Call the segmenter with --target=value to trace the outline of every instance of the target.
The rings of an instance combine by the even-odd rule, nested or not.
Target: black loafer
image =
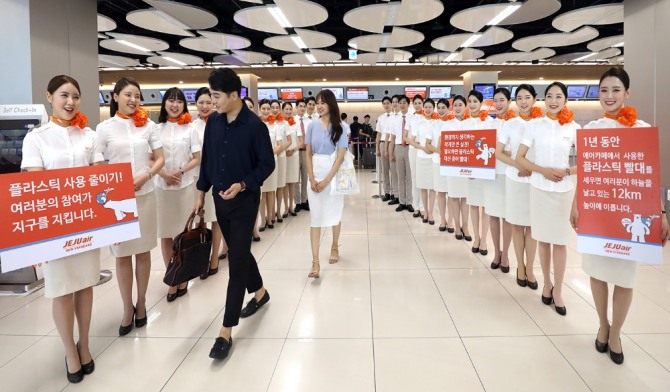
[[[398,204],[400,205],[395,209],[396,212],[400,212],[406,209],[406,206],[402,204]]]
[[[298,212],[302,209],[300,204],[296,204],[295,208],[294,206],[294,211],[297,213]]]
[[[250,300],[240,314],[240,317],[243,318],[249,317],[256,313],[262,306],[268,302],[270,298],[269,293],[266,289],[263,297],[257,301],[254,297]]]
[[[413,213],[415,210],[412,205],[407,205],[406,208],[408,212]]]
[[[213,346],[209,353],[209,357],[213,359],[221,360],[225,359],[228,355],[232,346],[232,337],[228,340],[222,337],[217,337]]]

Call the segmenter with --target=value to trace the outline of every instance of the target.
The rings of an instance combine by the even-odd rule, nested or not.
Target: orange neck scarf
[[[117,116],[123,119],[132,119],[136,127],[143,127],[148,121],[148,112],[142,107],[138,107],[134,113],[130,116],[126,116],[118,111],[116,113]]]
[[[292,117],[289,117],[287,121],[290,126],[292,126],[296,124],[294,117],[290,116]]]
[[[553,120],[558,120],[559,124],[562,125],[572,122],[574,118],[574,113],[571,111],[565,106],[564,107],[556,116],[552,115],[549,113],[546,114],[547,117]]]
[[[485,121],[487,119],[488,115],[488,111],[484,110],[480,110],[479,115],[479,117],[481,121]]]
[[[86,125],[89,119],[85,115],[80,112],[77,112],[70,121],[60,119],[54,116],[50,116],[50,119],[54,122],[60,125],[67,126],[74,126],[83,129]]]
[[[424,111],[423,115],[425,119],[430,120],[436,120],[441,118],[437,112],[432,112],[430,116],[426,116]]]
[[[517,116],[513,110],[508,110],[503,116],[499,116],[498,118],[505,121],[509,120]]]
[[[168,117],[168,121],[173,123],[177,123],[178,125],[182,125],[190,123],[192,120],[190,113],[185,111],[177,117]]]
[[[635,124],[637,120],[637,115],[635,107],[624,107],[615,115],[611,115],[607,113],[604,114],[604,117],[616,120],[621,124],[627,127],[631,127]]]
[[[269,115],[271,116],[265,117],[267,118],[262,121],[269,123],[270,124],[275,124],[273,123],[277,120],[276,119],[274,115]]]
[[[526,116],[522,114],[519,115],[521,118],[527,121],[531,119],[533,119],[541,117],[543,115],[542,110],[538,107],[532,107],[531,112],[529,116]]]

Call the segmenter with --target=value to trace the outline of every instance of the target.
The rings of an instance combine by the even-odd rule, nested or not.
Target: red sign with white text
[[[495,164],[496,129],[488,129],[486,130],[471,130],[445,131],[441,133],[441,149],[440,156],[441,160],[440,175],[447,176],[486,179],[495,179]]]
[[[660,176],[659,145],[658,129],[654,127],[638,128],[581,129],[577,131],[577,162],[578,170],[577,199],[579,215],[578,228],[578,248],[579,252],[651,263],[662,263],[661,231]]]
[[[0,224],[0,254],[2,258],[2,272],[9,271],[139,237],[139,223],[130,163],[101,165],[63,169],[13,173],[0,175],[0,213],[3,218]]]

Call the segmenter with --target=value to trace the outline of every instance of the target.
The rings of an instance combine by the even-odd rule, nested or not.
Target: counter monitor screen
[[[332,91],[338,101],[340,100],[344,100],[344,88],[342,87],[336,87],[332,88],[322,88],[322,90],[328,90]]]
[[[515,99],[516,98],[516,94],[518,87],[519,86],[511,86],[510,95],[511,95],[511,99]]]
[[[248,88],[246,86],[242,86],[241,89],[240,98],[243,98],[248,96]]]
[[[99,104],[105,104],[106,102],[104,98],[104,96],[102,92],[99,92]]]
[[[496,88],[496,85],[492,83],[487,83],[485,84],[473,84],[473,88],[475,91],[479,91],[483,96],[484,101],[485,100],[489,99],[493,99],[494,95],[494,92]]]
[[[264,99],[273,100],[277,100],[278,98],[277,89],[275,88],[259,88],[258,91],[258,100],[260,101]]]
[[[369,91],[368,87],[347,87],[346,90],[346,99],[349,100],[366,100],[368,99]]]
[[[282,88],[280,89],[281,95],[281,99],[284,101],[289,100],[294,101],[292,100],[302,99],[303,97],[303,93],[302,88]]]
[[[190,89],[186,89],[184,90],[183,90],[186,100],[187,103],[195,103],[195,97],[197,93],[197,90]]]
[[[428,96],[428,97],[432,99],[440,99],[444,98],[446,99],[450,98],[451,94],[451,87],[449,86],[443,86],[441,87],[435,86],[431,87],[430,88]]]
[[[597,85],[592,85],[588,87],[586,98],[591,99],[599,99],[599,86]]]
[[[427,88],[425,87],[405,87],[404,89],[404,93],[410,100],[414,98],[417,95],[421,95],[421,97],[425,99],[426,97]]]
[[[571,99],[575,99],[584,98],[584,97],[586,93],[586,86],[584,85],[569,85],[568,87],[567,85],[568,96],[567,98]]]

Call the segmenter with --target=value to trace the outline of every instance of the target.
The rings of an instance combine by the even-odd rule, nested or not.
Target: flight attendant
[[[391,156],[395,164],[397,179],[397,187],[396,200],[398,200],[396,211],[399,212],[407,209],[410,212],[414,212],[412,196],[412,173],[410,168],[409,155],[409,146],[407,142],[407,134],[406,129],[409,116],[408,110],[409,104],[409,98],[403,96],[399,98],[399,106],[400,110],[393,125],[394,134],[392,135]]]
[[[448,206],[454,219],[456,232],[455,237],[458,240],[472,241],[472,237],[469,234],[468,221],[469,223],[469,207],[467,203],[469,180],[461,177],[449,176],[447,181],[449,190],[448,199]],[[468,119],[470,115],[467,111],[467,102],[465,97],[458,95],[453,98],[454,118],[444,124],[445,131],[458,131],[463,129],[463,121]]]
[[[289,102],[284,102],[282,106],[283,115],[287,122],[288,126],[288,139],[291,143],[285,152],[287,158],[286,173],[286,185],[283,198],[285,206],[285,212],[281,218],[285,218],[290,214],[292,217],[297,215],[293,207],[292,202],[295,196],[295,187],[299,180],[299,157],[298,150],[300,139],[303,135],[293,115],[293,105]]]
[[[538,290],[538,284],[533,269],[538,241],[532,238],[532,233],[530,217],[530,181],[531,171],[524,168],[516,162],[518,152],[522,137],[530,125],[532,120],[543,116],[542,110],[534,106],[537,94],[532,85],[523,84],[518,87],[515,99],[519,115],[504,122],[498,138],[496,153],[497,158],[507,164],[505,191],[505,220],[512,225],[512,236],[517,262],[517,284],[522,287],[528,287],[534,290]],[[529,149],[526,156],[531,161],[533,149]]]
[[[545,94],[546,116],[533,120],[523,137],[516,158],[520,166],[531,171],[530,211],[532,235],[539,243],[539,254],[544,280],[542,302],[550,306],[553,301],[557,313],[564,316],[568,313],[562,297],[562,291],[567,255],[567,245],[570,233],[570,212],[574,190],[574,183],[570,176],[575,173],[576,167],[569,164],[570,151],[576,140],[576,131],[580,126],[573,121],[574,114],[565,106],[567,102],[567,88],[562,82],[553,82],[548,86]],[[550,268],[553,263],[555,283],[552,287]],[[526,156],[530,148],[534,149],[532,162]]]
[[[123,306],[123,316],[118,335],[123,336],[131,332],[134,323],[136,327],[143,327],[147,324],[146,305],[146,295],[151,269],[151,257],[150,252],[157,244],[157,217],[155,187],[152,178],[165,166],[162,145],[154,123],[148,119],[148,112],[140,106],[141,94],[139,83],[130,77],[123,77],[114,85],[113,98],[110,104],[110,118],[99,124],[96,129],[98,149],[108,160],[110,164],[117,163],[131,163],[141,234],[140,238],[113,245],[109,248],[116,259],[116,273]],[[137,280],[137,301],[134,306],[132,297],[133,275]],[[133,271],[132,255],[135,255],[135,271]],[[150,151],[154,161],[149,160]]]
[[[196,169],[199,169],[201,145],[196,129],[191,125],[191,116],[187,109],[185,94],[178,88],[174,87],[167,90],[163,97],[158,121],[157,130],[163,147],[165,162],[163,167],[154,178],[157,208],[160,212],[157,216],[157,226],[158,236],[161,240],[161,247],[164,263],[167,269],[173,253],[174,242],[173,238],[181,232],[192,210],[192,201],[195,195],[195,189]],[[167,302],[172,302],[187,293],[188,282],[168,288]]]
[[[389,123],[392,119],[393,114],[392,107],[392,99],[386,95],[382,100],[382,105],[384,112],[378,116],[376,128],[379,136],[379,143],[377,143],[377,154],[380,158],[381,164],[381,178],[384,195],[380,201],[387,202],[391,200],[390,166],[387,146],[388,146],[387,128]]]
[[[84,375],[90,374],[96,369],[89,347],[89,337],[93,300],[93,287],[98,283],[100,276],[100,249],[94,249],[73,255],[47,261],[43,265],[45,297],[52,299],[52,313],[55,324],[65,350],[66,375],[69,382],[74,383],[82,382]],[[38,171],[97,165],[104,161],[103,155],[98,152],[95,132],[86,126],[87,118],[80,112],[81,92],[78,82],[70,76],[59,75],[52,78],[48,84],[46,96],[52,109],[50,120],[46,125],[32,129],[25,137],[23,142],[21,167],[22,171]],[[75,345],[74,330],[75,319],[78,327],[78,341]]]
[[[470,179],[468,182],[468,188],[467,201],[470,206],[470,215],[474,232],[474,238],[473,245],[471,249],[473,253],[479,253],[484,256],[488,254],[486,240],[489,229],[489,217],[484,210],[485,200],[485,187],[488,180],[478,179]],[[483,101],[483,96],[481,92],[473,90],[468,93],[468,107],[471,117],[463,121],[462,125],[462,129],[466,130],[485,129],[494,128],[487,111],[481,109]],[[492,147],[495,141],[490,141]],[[481,228],[480,225],[480,216],[481,218]]]
[[[262,232],[266,229],[274,229],[273,217],[275,213],[275,193],[277,189],[278,165],[276,165],[270,176],[263,181],[261,188],[262,194],[259,209],[261,220],[261,225],[258,230]],[[276,159],[281,152],[283,145],[283,139],[276,123],[277,120],[275,116],[271,114],[271,105],[269,100],[265,99],[259,102],[260,110],[260,118],[265,124],[268,130],[272,144],[272,148]]]
[[[410,143],[409,152],[409,158],[410,168],[412,175],[412,200],[416,207],[412,217],[418,218],[422,217],[423,205],[418,187],[416,185],[416,179],[417,173],[416,169],[417,149],[415,145]],[[408,135],[411,137],[413,123],[421,120],[423,113],[423,98],[419,93],[412,98],[412,104],[414,109],[414,113],[410,115],[407,124]]]
[[[438,114],[434,110],[434,101],[429,98],[424,101],[423,110],[423,118],[419,121],[415,122],[417,135],[413,140],[418,151],[416,168],[417,174],[417,186],[419,187],[422,200],[425,207],[425,216],[422,221],[431,225],[435,223],[433,215],[434,210],[435,198],[433,175],[433,158],[434,152],[427,147],[427,140],[433,137],[433,129],[439,118]]]
[[[426,143],[426,149],[432,152],[432,164],[433,186],[436,193],[440,222],[439,231],[447,231],[454,234],[454,226],[453,217],[450,213],[447,220],[447,204],[448,182],[448,177],[440,174],[440,168],[441,164],[440,157],[440,146],[441,134],[445,129],[445,123],[451,119],[448,114],[449,100],[442,98],[437,102],[437,111],[438,119],[434,121],[431,134],[427,136]],[[451,227],[447,226],[451,222]]]
[[[490,226],[491,234],[494,246],[494,259],[491,265],[492,269],[500,268],[503,273],[509,273],[509,265],[508,254],[511,241],[511,226],[505,219],[505,201],[506,197],[505,186],[505,174],[507,166],[496,153],[496,176],[495,180],[486,182],[485,203],[485,213],[490,216]],[[505,122],[515,117],[514,111],[509,109],[511,98],[510,92],[505,88],[497,88],[494,93],[494,105],[497,117],[491,121],[497,130],[498,136]],[[501,245],[501,225],[502,227],[502,248]]]
[[[281,150],[277,158],[277,174],[276,209],[272,222],[276,221],[282,224],[283,220],[283,214],[281,211],[284,198],[284,193],[286,185],[286,169],[287,161],[286,150],[291,144],[291,140],[289,136],[289,126],[281,111],[281,106],[280,102],[276,100],[271,100],[271,111],[276,120],[274,124],[276,128],[276,133],[280,136],[282,141],[281,146]]]
[[[622,364],[624,360],[620,337],[622,328],[627,316],[632,300],[639,263],[635,261],[589,254],[582,254],[582,268],[590,277],[590,282],[594,302],[600,323],[600,327],[595,340],[595,349],[602,353],[609,351],[610,359],[617,364]],[[630,79],[626,71],[619,67],[613,67],[606,71],[601,77],[599,84],[599,95],[600,103],[605,113],[603,118],[591,122],[583,128],[588,129],[649,127],[649,124],[637,119],[635,108],[623,106],[630,95]],[[670,231],[663,200],[661,200],[659,213],[662,229],[661,236],[663,247],[670,238]],[[574,229],[578,231],[579,215],[575,197],[572,205],[571,222]],[[614,284],[612,299],[612,322],[610,326],[608,316],[608,305],[609,299],[608,284]]]

